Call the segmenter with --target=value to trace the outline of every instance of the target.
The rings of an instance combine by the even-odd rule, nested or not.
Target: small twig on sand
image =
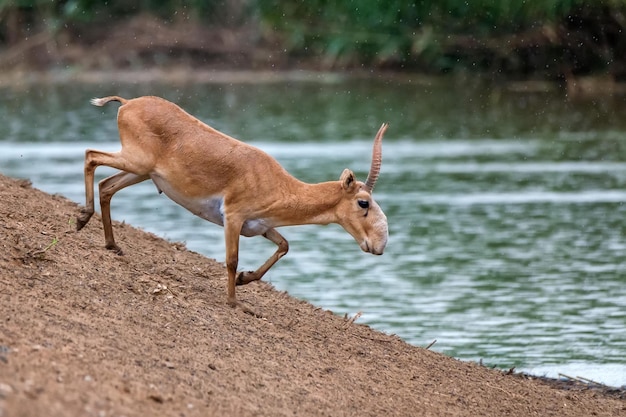
[[[558,373],[559,378],[563,378],[571,380],[576,380],[576,378],[570,376],[562,373]]]
[[[352,324],[360,317],[361,317],[362,313],[363,312],[359,311],[351,318],[347,319],[347,314],[345,317],[347,320],[347,325],[351,325]]]
[[[558,376],[561,377],[574,381],[575,381],[589,385],[595,385],[606,388],[610,388],[608,386],[602,383],[583,377],[580,376],[572,377],[562,373],[559,373]]]
[[[607,388],[609,388],[610,387],[604,384],[584,377],[578,376],[577,377],[578,379],[587,383]]]
[[[426,350],[429,350],[437,341],[437,339],[434,339],[430,344],[425,347]]]

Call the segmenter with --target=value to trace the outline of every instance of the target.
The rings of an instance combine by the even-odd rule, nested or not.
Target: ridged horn
[[[382,139],[385,132],[388,126],[388,123],[383,123],[380,128],[375,138],[373,148],[371,167],[367,179],[365,183],[365,188],[370,194],[372,193],[380,172],[382,160]]]

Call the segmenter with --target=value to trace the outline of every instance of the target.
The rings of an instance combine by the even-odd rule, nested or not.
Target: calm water
[[[507,368],[514,366],[540,374],[572,373],[618,386],[626,383],[626,119],[626,105],[622,97],[567,101],[561,93],[516,93],[459,80],[410,80],[324,81],[315,82],[182,86],[116,84],[43,86],[0,90],[0,172],[31,179],[36,187],[83,203],[82,159],[85,148],[117,150],[116,104],[100,109],[87,104],[92,96],[157,94],[169,98],[220,130],[267,150],[297,177],[312,182],[337,179],[345,166],[353,169],[362,180],[367,173],[373,136],[382,121],[391,123],[385,139],[382,173],[374,195],[389,217],[390,243],[382,258],[365,254],[339,226],[308,226],[281,230],[291,244],[290,252],[266,277],[278,288],[340,314],[364,313],[359,321],[423,347],[436,339],[433,349],[452,356]],[[190,249],[224,261],[222,229],[198,219],[157,193],[151,182],[122,191],[113,200],[113,217],[176,241],[185,241]],[[261,237],[242,240],[241,269],[255,269],[275,248]],[[115,171],[99,168],[99,178]]]

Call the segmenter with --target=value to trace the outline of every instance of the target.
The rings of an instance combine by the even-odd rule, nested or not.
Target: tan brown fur
[[[236,305],[235,287],[260,279],[288,250],[288,243],[275,228],[290,225],[338,223],[356,239],[363,251],[382,255],[388,236],[386,217],[371,195],[380,167],[382,137],[388,125],[383,124],[376,137],[371,170],[366,183],[357,181],[352,171],[345,169],[339,180],[315,184],[307,184],[293,177],[271,156],[259,149],[221,133],[190,115],[175,104],[158,97],[142,97],[130,100],[115,96],[92,100],[92,104],[102,106],[111,101],[119,101],[118,124],[122,148],[120,152],[112,153],[87,149],[85,156],[85,177],[86,205],[77,218],[77,229],[84,227],[94,213],[94,172],[97,166],[105,165],[122,171],[99,182],[100,201],[106,248],[121,254],[121,250],[114,240],[110,214],[110,199],[118,190],[151,178],[159,189],[179,204],[203,218],[225,227],[226,261],[228,273],[228,301]],[[237,273],[239,240],[240,234],[248,236],[261,234],[279,246],[277,250],[258,270]]]

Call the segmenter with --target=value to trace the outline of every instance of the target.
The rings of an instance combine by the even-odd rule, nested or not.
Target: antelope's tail
[[[97,106],[103,106],[106,104],[111,101],[117,101],[121,103],[122,105],[126,104],[128,100],[125,99],[118,96],[107,96],[109,97],[99,98],[92,98],[90,101],[91,104]]]

